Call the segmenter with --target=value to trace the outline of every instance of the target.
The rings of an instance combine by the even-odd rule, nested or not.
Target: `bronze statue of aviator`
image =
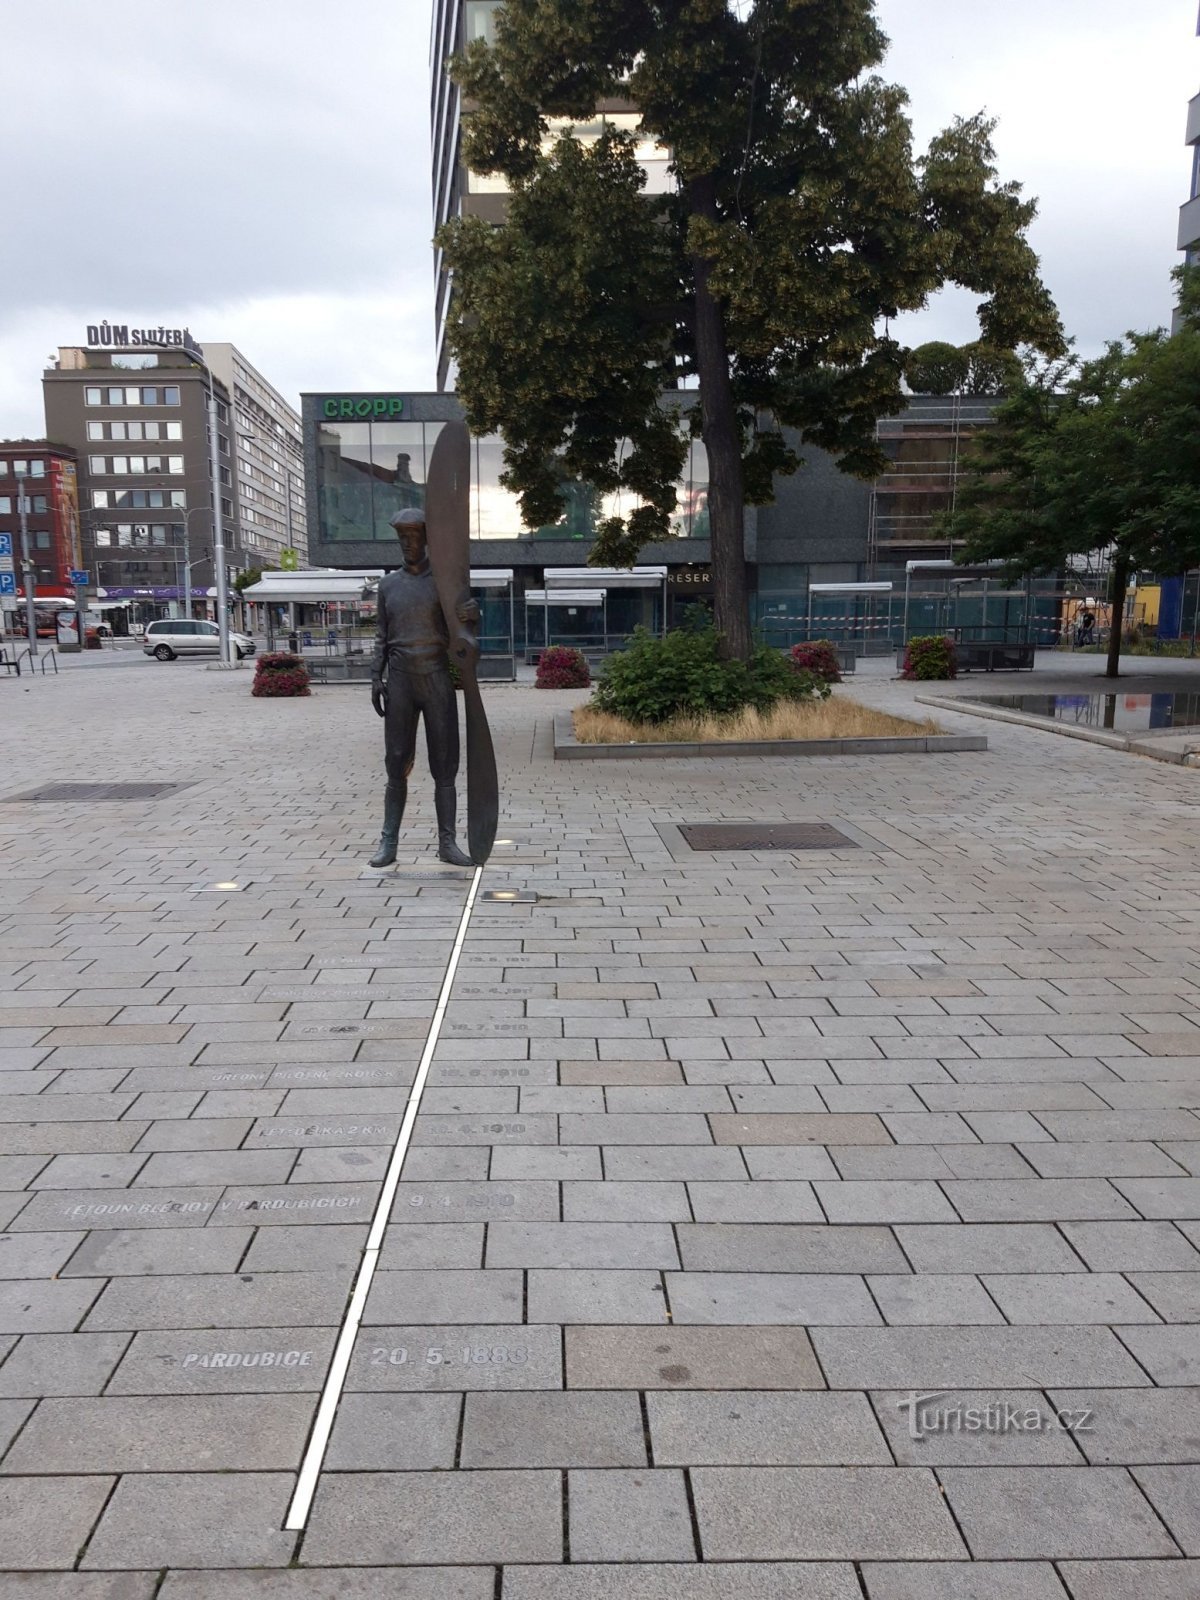
[[[454,866],[483,865],[490,853],[498,820],[498,785],[493,748],[477,680],[479,606],[470,595],[468,530],[469,436],[463,423],[444,424],[431,458],[426,489],[426,511],[404,509],[391,520],[403,550],[404,566],[380,579],[371,685],[372,706],[385,723],[386,785],[382,834],[370,867],[380,869],[394,863],[415,753],[418,720],[424,719],[426,744],[433,780],[440,860]],[[460,755],[457,701],[449,661],[457,665],[464,696],[467,730],[469,856],[459,848],[456,837],[457,777]]]

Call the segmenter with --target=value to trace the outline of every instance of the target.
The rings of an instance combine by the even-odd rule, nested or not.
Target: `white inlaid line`
[[[421,1056],[369,1230],[366,1244],[339,1334],[293,1494],[283,1526],[286,1530],[301,1531],[306,1526],[360,1325],[432,1060],[434,1055],[483,873],[481,865],[475,870]]]

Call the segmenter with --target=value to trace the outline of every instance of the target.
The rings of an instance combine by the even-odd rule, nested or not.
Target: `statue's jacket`
[[[389,675],[400,671],[422,675],[441,671],[449,673],[448,656],[449,634],[433,576],[427,562],[415,572],[403,569],[389,573],[380,580],[377,599],[377,621],[372,667],[373,678],[382,679],[385,667]]]

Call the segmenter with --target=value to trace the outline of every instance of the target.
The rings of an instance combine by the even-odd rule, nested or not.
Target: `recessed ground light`
[[[241,886],[235,882],[218,882],[213,887],[219,890],[238,890]]]
[[[536,903],[539,897],[536,892],[528,890],[491,890],[482,894],[480,898],[485,901],[507,903]]]

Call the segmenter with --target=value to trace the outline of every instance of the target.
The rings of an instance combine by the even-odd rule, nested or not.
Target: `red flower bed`
[[[839,659],[833,646],[827,639],[795,644],[790,651],[791,664],[798,670],[810,672],[828,683],[838,683],[842,681]]]
[[[567,647],[558,646],[546,648],[542,653],[537,666],[536,687],[550,689],[582,688],[589,687],[591,683],[590,669],[587,660],[579,650]]]
[[[287,652],[271,652],[257,658],[255,676],[251,692],[254,697],[291,697],[308,696],[310,692],[310,683],[306,665],[300,656]]]

